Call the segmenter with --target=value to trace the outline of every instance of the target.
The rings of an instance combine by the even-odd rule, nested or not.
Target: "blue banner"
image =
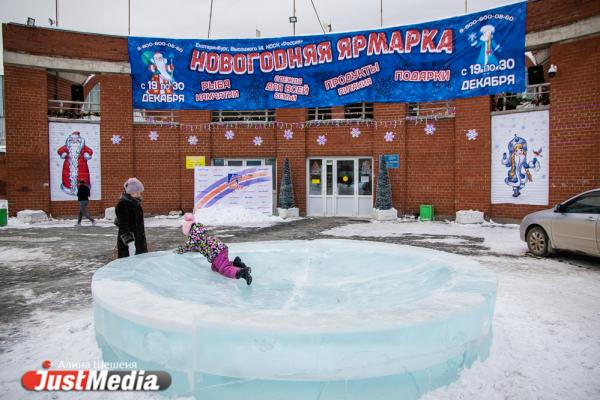
[[[362,102],[418,102],[488,95],[506,92],[521,92],[525,90],[525,61],[524,57],[526,4],[522,2],[473,14],[408,26],[333,34],[274,38],[214,40],[206,39],[166,39],[130,37],[128,41],[133,90],[133,107],[145,109],[185,109],[238,110],[331,106]]]

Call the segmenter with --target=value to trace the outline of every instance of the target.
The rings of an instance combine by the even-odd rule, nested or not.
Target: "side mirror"
[[[557,204],[554,208],[554,212],[558,213],[562,213],[563,211],[563,205],[561,204]]]

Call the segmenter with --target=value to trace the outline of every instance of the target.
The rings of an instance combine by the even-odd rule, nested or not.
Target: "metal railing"
[[[211,120],[213,122],[219,123],[234,122],[271,122],[275,121],[275,109],[266,109],[264,110],[250,110],[246,111],[228,110],[218,110],[212,111]]]
[[[408,103],[407,120],[418,120],[437,119],[454,118],[457,110],[451,101],[438,101],[434,102],[418,102]]]
[[[314,107],[312,108],[308,108],[307,119],[308,117],[307,121],[312,121],[331,120],[332,118],[332,107]]]
[[[373,110],[373,103],[355,103],[351,104],[344,105],[344,119],[353,119],[368,120],[373,119],[374,115]]]
[[[90,120],[99,120],[101,115],[99,103],[94,103],[83,101],[52,100],[48,100],[48,114],[49,118],[62,118],[67,119]]]
[[[497,112],[521,110],[526,110],[548,106],[550,105],[550,83],[541,83],[543,84],[529,85],[524,93],[504,93],[493,96],[492,101],[492,111]]]
[[[133,109],[133,123],[136,124],[168,125],[174,125],[178,123],[176,111],[172,110],[155,110],[137,109]]]

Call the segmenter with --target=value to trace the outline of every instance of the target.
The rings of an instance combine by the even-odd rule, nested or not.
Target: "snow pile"
[[[103,218],[110,220],[114,220],[116,217],[115,207],[110,207],[105,209],[105,217]]]
[[[17,212],[17,218],[20,222],[25,223],[33,223],[46,222],[48,219],[48,217],[44,211],[40,210],[25,210]]]
[[[210,226],[245,226],[249,225],[256,226],[257,223],[260,226],[266,226],[278,223],[284,222],[283,218],[276,216],[268,216],[262,213],[239,206],[229,206],[218,205],[207,208],[197,209],[194,214],[195,216],[195,221]]]
[[[462,210],[456,212],[456,223],[461,224],[480,224],[484,222],[484,213],[479,211],[469,210]]]

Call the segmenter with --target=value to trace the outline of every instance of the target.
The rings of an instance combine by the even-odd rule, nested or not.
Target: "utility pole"
[[[468,7],[467,4],[468,0],[465,0],[464,5],[465,3],[465,15],[467,12]]]
[[[210,7],[209,21],[208,30],[208,38],[210,38],[211,25],[213,9],[213,0],[211,0]]]
[[[55,0],[55,24],[57,28],[58,26],[58,22],[59,24],[58,17],[58,0]]]
[[[380,0],[380,26],[383,27],[383,0]]]
[[[296,8],[295,6],[296,2],[297,1],[293,0],[293,15],[294,19],[292,25],[293,23],[293,36],[297,35],[296,34],[296,28],[295,30],[296,24]]]
[[[131,34],[131,0],[128,0],[128,36],[132,35]]]

